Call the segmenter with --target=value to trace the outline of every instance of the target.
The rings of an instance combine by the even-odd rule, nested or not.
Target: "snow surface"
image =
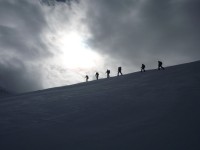
[[[3,88],[0,87],[0,98],[10,96],[12,95],[12,93],[8,91]]]
[[[135,150],[200,150],[200,61],[191,63],[166,68],[164,71],[150,70],[144,73],[138,72],[118,77],[114,77],[109,79],[103,79],[96,81],[63,87],[56,88],[14,96],[0,99],[0,150]]]

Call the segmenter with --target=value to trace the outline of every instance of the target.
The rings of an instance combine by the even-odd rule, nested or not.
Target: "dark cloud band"
[[[40,0],[41,4],[44,4],[50,6],[55,6],[56,4],[63,3],[70,5],[71,5],[72,2],[74,2],[78,3],[80,1],[78,0]]]
[[[38,62],[52,55],[48,49],[41,36],[44,29],[47,24],[43,13],[36,3],[31,2],[23,0],[19,1],[9,0],[0,2],[0,55],[0,86],[2,86],[8,90],[16,92],[20,92],[29,91],[35,90],[43,88],[40,70],[36,67]]]
[[[170,0],[166,1],[152,0],[112,0],[106,1],[108,0],[95,1],[91,0],[88,4],[87,20],[86,22],[91,32],[92,36],[89,42],[92,47],[102,53],[106,53],[113,57],[120,58],[121,61],[128,60],[134,64],[139,65],[143,62],[153,66],[153,61],[160,59],[164,60],[166,64],[172,65],[173,64],[200,59],[200,53],[199,49],[200,45],[199,41],[200,37],[200,29],[199,27],[200,23],[199,19],[200,13],[200,1],[196,0]]]

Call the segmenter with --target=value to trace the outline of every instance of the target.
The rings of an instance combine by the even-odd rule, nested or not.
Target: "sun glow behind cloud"
[[[76,30],[66,30],[63,29],[56,31],[53,35],[50,31],[47,36],[47,37],[50,47],[54,53],[54,58],[49,59],[46,63],[44,70],[44,85],[48,88],[73,84],[83,82],[85,81],[85,76],[86,74],[90,76],[90,80],[94,79],[94,75],[96,71],[101,72],[101,71],[105,65],[104,62],[105,57],[101,55],[94,51],[87,45],[85,37]]]
[[[61,52],[61,54],[59,57],[62,66],[63,65],[69,69],[77,69],[86,70],[94,68],[100,64],[102,63],[102,59],[100,55],[89,48],[84,41],[84,39],[75,31],[70,32],[66,32],[60,31],[57,36],[58,38],[56,43],[55,43]]]
[[[87,42],[88,39],[91,35],[87,28],[83,22],[85,19],[85,12],[84,8],[83,3],[73,3],[70,6],[66,5],[56,5],[56,7],[50,7],[42,6],[46,19],[48,26],[45,31],[44,39],[47,44],[50,51],[54,54],[52,58],[48,59],[44,65],[43,73],[44,77],[44,84],[46,88],[52,87],[72,84],[81,82],[85,81],[85,76],[87,73],[90,77],[90,80],[94,79],[94,75],[96,71],[101,72],[99,71],[104,70],[105,63],[104,65],[105,56],[100,54],[96,51],[90,48]]]
[[[86,41],[90,35],[90,33],[84,23],[82,22],[85,18],[84,2],[80,3],[71,3],[70,7],[67,5],[58,5],[55,7],[44,7],[45,13],[50,15],[45,15],[48,22],[49,29],[46,33],[46,37],[48,38],[48,42],[51,44],[50,49],[57,49],[52,51],[56,52],[55,53],[55,57],[56,65],[65,68],[69,71],[70,70],[75,72],[80,71],[85,74],[90,71],[94,71],[97,66],[103,66],[104,62],[104,57],[93,50],[88,46]]]

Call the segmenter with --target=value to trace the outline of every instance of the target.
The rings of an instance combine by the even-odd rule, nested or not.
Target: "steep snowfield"
[[[200,150],[200,61],[196,62],[166,68],[164,71],[152,70],[142,73],[139,72],[109,79],[103,79],[86,83],[34,92],[1,99],[0,104],[0,149],[3,150]]]

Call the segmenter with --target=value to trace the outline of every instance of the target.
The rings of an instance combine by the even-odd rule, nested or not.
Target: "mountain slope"
[[[176,150],[200,149],[199,141],[200,139],[200,132],[199,128],[200,124],[200,70],[196,69],[200,67],[200,61],[191,63],[166,68],[164,71],[152,70],[142,73],[139,72],[122,76],[69,86],[51,89],[5,98],[0,101],[0,145],[1,149],[6,150],[20,149],[21,150],[56,150],[124,150],[131,150],[135,149],[140,150],[152,149],[165,150]]]
[[[9,92],[6,90],[0,87],[0,98],[10,96],[12,95],[11,92]]]

